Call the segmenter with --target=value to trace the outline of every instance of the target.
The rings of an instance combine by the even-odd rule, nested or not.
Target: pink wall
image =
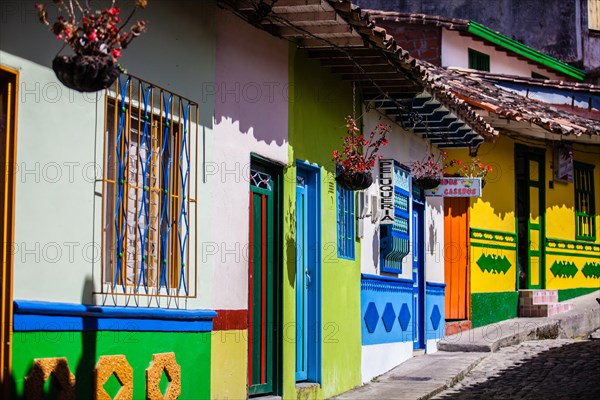
[[[217,125],[224,118],[231,118],[234,122],[239,121],[240,131],[245,133],[253,127],[255,138],[269,143],[273,141],[280,145],[287,141],[288,119],[288,42],[274,37],[250,25],[231,13],[220,10],[218,19],[217,38],[217,62],[215,94],[215,117]]]

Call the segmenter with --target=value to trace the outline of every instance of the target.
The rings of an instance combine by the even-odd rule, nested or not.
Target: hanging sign
[[[480,197],[482,190],[482,178],[448,177],[446,178],[442,178],[439,186],[433,189],[425,190],[425,196],[440,197]]]
[[[380,224],[385,225],[390,225],[394,223],[394,163],[393,159],[379,159],[379,185],[380,211],[381,213]]]

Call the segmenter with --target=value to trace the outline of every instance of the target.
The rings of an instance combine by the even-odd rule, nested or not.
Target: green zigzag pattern
[[[577,273],[578,269],[573,262],[555,261],[550,268],[551,271],[555,277],[569,278],[573,278]]]
[[[483,272],[487,272],[499,274],[501,272],[505,274],[510,268],[511,264],[505,255],[501,257],[493,254],[491,255],[482,254],[476,262]]]
[[[595,262],[589,262],[583,265],[582,272],[586,278],[600,278],[600,264]]]

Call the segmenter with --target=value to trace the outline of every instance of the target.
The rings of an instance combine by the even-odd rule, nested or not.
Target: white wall
[[[377,376],[389,371],[398,365],[413,357],[413,341],[406,342],[386,343],[366,346],[362,346],[361,363],[361,373],[363,383],[367,383]]]
[[[249,184],[248,176],[251,152],[284,164],[288,163],[288,102],[284,95],[288,82],[288,43],[253,27],[232,14],[221,9],[217,18],[217,62],[218,68],[216,76],[217,92],[215,99],[214,136],[211,143],[212,151],[208,159],[211,170],[207,175],[207,187],[211,195],[211,219],[212,235],[209,243],[204,243],[210,250],[204,256],[211,271],[214,288],[212,295],[212,307],[216,309],[247,309],[248,303]]]
[[[123,298],[111,299],[91,296],[95,286],[97,291],[100,283],[99,249],[101,241],[101,183],[93,180],[102,177],[104,113],[104,93],[82,94],[70,90],[60,84],[49,67],[61,44],[37,21],[34,0],[11,3],[0,25],[0,64],[19,70],[16,197],[15,218],[14,299],[111,304],[115,301],[123,305]],[[121,60],[129,73],[200,103],[202,125],[199,133],[210,138],[214,111],[214,99],[205,93],[206,85],[214,82],[215,45],[214,20],[217,5],[213,0],[195,4],[186,1],[184,8],[161,2],[154,2],[137,17],[148,20],[148,32],[132,43]],[[199,298],[168,304],[173,307],[210,308],[210,284],[199,255]],[[200,238],[206,231],[210,210],[202,207],[209,199],[200,181],[198,205]],[[162,300],[153,305],[168,305]],[[139,304],[144,305],[148,299],[141,299]],[[189,43],[194,43],[194,50],[190,51]],[[191,247],[191,260],[195,256]]]
[[[368,135],[375,126],[380,123],[391,124],[392,130],[388,136],[389,142],[388,146],[382,147],[379,154],[386,158],[392,158],[409,167],[412,162],[424,160],[431,151],[438,155],[438,149],[430,146],[416,134],[406,131],[376,111],[372,110],[363,116],[363,126],[364,134]],[[443,282],[444,267],[443,258],[443,199],[426,197],[425,230],[426,253],[425,272],[427,281]],[[379,237],[379,225],[371,223],[371,217],[362,220],[364,231],[361,249],[361,272],[368,274],[380,274]],[[412,253],[404,258],[402,272],[398,277],[412,280]],[[374,184],[364,192],[369,196],[378,196],[379,185],[378,183],[379,167],[377,163],[373,171]]]
[[[468,68],[468,48],[490,55],[490,72],[495,73],[521,76],[530,78],[533,71],[553,79],[565,79],[556,74],[528,63],[513,56],[509,56],[506,52],[496,50],[494,46],[487,45],[468,36],[461,36],[458,31],[453,31],[442,29],[442,66],[447,67],[451,67]]]

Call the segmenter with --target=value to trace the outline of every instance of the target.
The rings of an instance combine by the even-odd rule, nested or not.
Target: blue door
[[[296,273],[295,278],[296,300],[296,361],[295,365],[296,375],[296,381],[320,382],[321,306],[320,265],[321,256],[320,233],[320,177],[319,168],[302,162],[298,161],[296,184]]]
[[[413,296],[413,311],[414,317],[413,324],[413,349],[421,349],[425,348],[425,335],[424,304],[424,294],[425,290],[424,273],[424,204],[417,200],[413,201],[412,220],[412,234],[413,238],[412,259]]]

